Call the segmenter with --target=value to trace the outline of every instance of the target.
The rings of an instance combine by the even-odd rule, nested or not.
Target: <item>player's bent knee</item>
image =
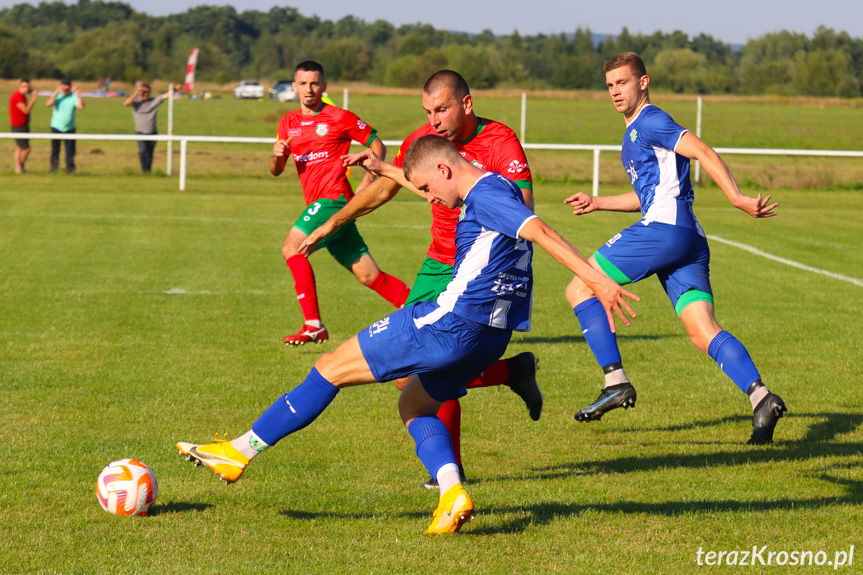
[[[360,283],[367,287],[372,284],[381,272],[374,261],[366,254],[355,261],[350,267],[351,272],[354,274]]]
[[[414,375],[409,378],[399,398],[399,412],[403,422],[406,426],[415,418],[426,415],[436,415],[443,403],[436,400],[429,395],[425,390],[418,376]]]
[[[572,281],[567,286],[565,290],[565,296],[568,302],[574,307],[594,296],[593,292],[579,277],[574,277]]]

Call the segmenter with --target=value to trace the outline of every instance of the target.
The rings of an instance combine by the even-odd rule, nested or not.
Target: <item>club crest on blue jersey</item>
[[[633,143],[636,141],[637,137],[637,131],[638,130],[634,129],[630,132],[630,138]]]

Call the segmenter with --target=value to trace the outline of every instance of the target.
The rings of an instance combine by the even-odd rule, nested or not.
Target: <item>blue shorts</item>
[[[420,302],[395,312],[370,326],[358,334],[360,348],[377,381],[387,381],[418,374],[426,392],[434,399],[441,402],[466,395],[465,384],[488,368],[505,353],[512,331],[483,325],[442,310],[436,302]]]
[[[655,222],[645,225],[639,222],[625,229],[605,243],[594,255],[604,272],[621,285],[637,281],[655,274],[679,315],[685,305],[694,301],[713,301],[709,277],[710,253],[706,238],[697,233],[694,229]]]

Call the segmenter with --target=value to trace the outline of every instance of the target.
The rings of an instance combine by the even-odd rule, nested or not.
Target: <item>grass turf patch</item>
[[[506,388],[476,389],[463,401],[463,453],[478,516],[459,537],[435,538],[419,535],[429,522],[438,496],[419,487],[426,477],[396,411],[397,392],[389,383],[346,390],[314,424],[260,457],[237,485],[221,486],[210,471],[193,469],[172,447],[176,441],[205,442],[216,432],[237,436],[281,393],[300,383],[318,356],[393,309],[323,253],[312,256],[329,343],[286,349],[279,340],[297,329],[301,316],[279,246],[303,204],[295,179],[260,178],[240,188],[228,178],[199,178],[194,191],[177,193],[172,180],[78,176],[68,178],[0,176],[0,350],[0,484],[0,573],[180,573],[231,570],[239,572],[426,572],[466,568],[478,572],[689,573],[695,570],[697,549],[825,550],[829,555],[859,542],[861,518],[860,363],[861,286],[798,269],[716,242],[711,245],[718,320],[747,346],[768,385],[785,399],[791,412],[779,423],[775,447],[746,447],[752,419],[748,401],[708,358],[694,350],[655,279],[632,287],[642,298],[633,327],[619,327],[621,353],[639,393],[637,409],[607,414],[601,423],[575,424],[572,413],[596,397],[602,378],[562,294],[570,274],[538,252],[533,332],[515,335],[506,355],[531,350],[541,358],[540,382],[547,400],[542,420],[531,423],[521,401]],[[757,222],[730,207],[718,189],[700,189],[695,210],[706,231],[811,266],[860,279],[863,256],[853,248],[863,219],[863,195],[847,192],[807,191],[779,191],[780,217]],[[360,221],[359,228],[381,268],[411,283],[428,247],[428,206],[403,193],[394,202]],[[94,480],[105,463],[129,456],[153,466],[160,484],[160,497],[147,518],[113,517],[98,508]],[[548,184],[537,187],[537,212],[587,254],[635,219],[635,214],[570,215],[561,198],[584,187]]]

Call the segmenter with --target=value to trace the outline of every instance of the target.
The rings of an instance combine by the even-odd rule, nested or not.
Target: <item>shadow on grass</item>
[[[834,456],[860,457],[863,452],[863,443],[832,443],[838,435],[853,432],[863,423],[863,413],[799,413],[792,417],[816,419],[802,439],[770,446],[747,446],[743,444],[734,449],[715,453],[671,454],[643,457],[634,456],[608,460],[591,461],[535,468],[534,479],[552,479],[573,476],[651,471],[659,469],[694,469],[718,466],[732,466],[785,461],[799,462],[810,459]],[[562,502],[544,502],[523,506],[479,506],[479,515],[517,516],[498,525],[483,526],[481,521],[472,523],[466,534],[487,535],[502,533],[519,533],[534,525],[543,525],[593,512],[658,515],[669,517],[702,513],[787,511],[831,506],[863,504],[863,481],[835,477],[821,473],[817,478],[845,488],[844,495],[803,499],[787,498],[769,501],[708,500],[645,502],[627,500],[610,503],[581,504]],[[371,510],[367,512],[347,512],[284,510],[279,514],[294,519],[308,521],[327,519],[342,520],[380,519],[382,513]],[[744,416],[731,416],[684,425],[643,429],[642,432],[675,431],[700,428],[752,420]],[[389,517],[424,520],[430,517],[430,508],[382,514]],[[503,477],[491,477],[471,480],[471,484],[524,479]],[[859,462],[842,462],[831,465],[831,469],[859,467]]]
[[[821,412],[807,413],[790,412],[785,417],[792,418],[809,418],[819,420],[812,424],[806,434],[798,443],[815,443],[833,440],[836,436],[854,431],[863,424],[863,413],[825,413]],[[700,429],[724,425],[730,423],[744,422],[751,423],[752,419],[751,415],[734,415],[708,420],[696,421],[671,426],[649,427],[622,429],[617,432],[621,433],[666,432]],[[781,430],[781,421],[779,426]]]
[[[793,511],[843,505],[859,505],[863,500],[863,481],[838,478],[824,474],[817,476],[822,480],[845,487],[846,493],[840,496],[808,498],[785,498],[771,501],[703,500],[645,502],[626,500],[609,503],[590,503],[542,502],[530,505],[496,506],[478,506],[479,521],[473,522],[465,534],[488,535],[503,533],[519,533],[533,526],[547,525],[561,520],[572,519],[586,513],[596,513],[641,514],[670,517],[708,513],[733,513],[746,512]],[[431,508],[414,511],[402,511],[394,513],[356,512],[344,512],[283,510],[279,513],[288,518],[306,521],[327,520],[380,520],[383,516],[425,521],[431,517]],[[502,524],[484,526],[481,520],[483,516],[513,516],[517,517],[504,520]]]
[[[786,498],[770,501],[704,500],[684,501],[672,501],[649,503],[634,501],[621,501],[612,503],[574,504],[555,502],[544,502],[527,506],[496,507],[478,508],[478,514],[517,515],[517,518],[507,520],[501,525],[487,526],[474,522],[468,533],[480,535],[488,535],[500,533],[519,533],[534,525],[546,525],[564,519],[574,518],[584,513],[597,512],[628,514],[644,514],[670,517],[702,513],[792,511],[850,504],[859,505],[863,500],[863,481],[840,479],[823,475],[819,478],[846,487],[846,494],[840,496],[803,499]]]
[[[395,513],[376,513],[371,509],[367,512],[341,512],[321,511],[319,512],[288,509],[280,511],[279,514],[292,519],[313,521],[325,519],[342,520],[360,520],[364,519],[375,520],[385,517],[414,518],[426,518],[431,519],[433,510],[434,503],[432,503],[426,508],[415,511],[403,511]]]
[[[193,512],[202,512],[214,506],[210,504],[202,503],[178,502],[171,502],[166,504],[157,504],[150,508],[148,515],[153,516],[163,514]]]
[[[569,335],[550,337],[521,336],[515,333],[512,342],[522,344],[526,343],[535,344],[557,344],[561,343],[574,344],[586,344],[585,338],[576,330],[574,335]],[[621,334],[619,330],[617,336],[618,340],[630,340],[634,341],[645,340],[651,341],[681,337],[677,334],[659,335],[629,335]]]
[[[733,466],[753,463],[783,461],[797,461],[828,456],[860,456],[863,451],[863,443],[832,443],[838,435],[853,432],[863,423],[863,414],[853,413],[801,413],[788,415],[787,417],[819,419],[809,429],[803,438],[796,441],[780,442],[772,446],[748,446],[742,443],[733,450],[710,453],[670,454],[643,457],[633,456],[614,459],[582,462],[536,468],[537,477],[541,479],[559,478],[571,475],[590,475],[602,473],[626,473],[668,468],[686,468],[691,469],[718,466]],[[670,432],[714,426],[739,421],[751,421],[750,417],[732,416],[682,425],[625,431],[629,433],[666,431]]]

